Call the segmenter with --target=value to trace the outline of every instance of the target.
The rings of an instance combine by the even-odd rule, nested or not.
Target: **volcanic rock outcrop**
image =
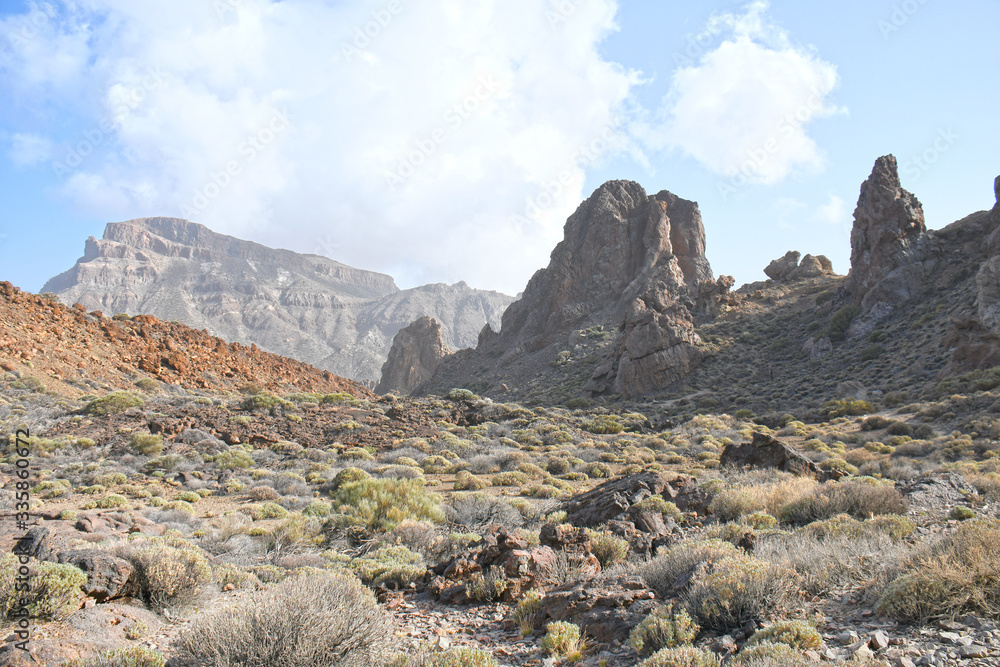
[[[394,338],[387,360],[382,368],[381,380],[376,388],[378,394],[396,393],[408,394],[432,377],[441,360],[453,352],[442,342],[442,325],[430,317],[422,317],[398,332]]]
[[[867,313],[880,304],[891,306],[907,299],[919,290],[925,272],[921,263],[921,247],[926,231],[922,206],[915,196],[901,187],[895,156],[887,155],[877,158],[871,176],[863,183],[855,212],[851,238],[851,268],[845,288],[853,301]]]
[[[499,293],[475,290],[463,283],[431,285],[400,291],[388,275],[353,268],[327,258],[275,249],[213,232],[202,225],[174,218],[148,218],[108,224],[103,239],[88,238],[84,256],[68,271],[48,281],[42,291],[55,292],[63,302],[109,313],[150,314],[165,320],[176,320],[229,340],[255,344],[266,350],[292,357],[346,377],[375,382],[397,331],[422,316],[432,316],[441,323],[444,342],[455,348],[473,346],[484,323],[499,324],[501,314],[513,298]]]
[[[832,264],[828,258],[823,255],[815,256],[807,254],[799,262],[800,252],[792,250],[788,252],[781,258],[775,259],[764,269],[764,273],[771,279],[779,282],[799,280],[833,273]]]
[[[554,355],[569,362],[573,357],[573,350],[565,350],[568,338],[578,342],[594,332],[614,340],[592,369],[582,391],[592,394],[619,393],[630,398],[658,390],[678,381],[701,359],[694,327],[695,314],[706,309],[699,300],[723,298],[733,281],[725,276],[716,282],[705,254],[705,233],[697,204],[666,191],[650,196],[634,181],[609,181],[596,190],[566,222],[563,239],[553,250],[548,268],[540,270],[530,280],[521,299],[507,308],[499,335],[485,328],[475,353],[460,353],[444,361],[432,384],[439,387],[479,376],[476,370],[488,363],[498,384],[521,384],[537,374],[539,364],[547,366]]]

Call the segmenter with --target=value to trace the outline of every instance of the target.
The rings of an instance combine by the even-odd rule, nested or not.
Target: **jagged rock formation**
[[[724,298],[733,281],[726,277],[715,282],[705,251],[705,233],[697,204],[664,191],[650,197],[639,184],[628,181],[611,181],[598,188],[566,222],[563,240],[553,249],[549,266],[533,275],[520,299],[507,309],[500,334],[485,328],[475,353],[460,353],[446,360],[431,384],[430,390],[483,374],[476,372],[488,363],[495,383],[512,386],[528,382],[555,357],[563,365],[574,362],[573,350],[579,348],[590,360],[588,377],[579,376],[580,391],[592,394],[618,393],[632,397],[659,390],[682,379],[700,360],[694,328],[695,313],[710,310],[703,301]],[[608,340],[608,345],[586,347],[587,340]],[[569,339],[572,349],[564,350]]]
[[[389,393],[408,394],[432,377],[441,360],[453,352],[442,342],[442,325],[430,317],[422,317],[398,332],[394,338],[387,360],[382,368],[381,379],[375,392],[383,395]]]
[[[905,300],[917,292],[925,271],[920,263],[922,242],[926,231],[922,206],[915,196],[901,187],[895,156],[887,155],[877,159],[871,174],[862,186],[854,217],[851,239],[851,268],[845,288],[854,302],[862,307],[862,312],[869,312],[879,304],[891,306]]]
[[[323,257],[279,250],[216,233],[199,224],[172,218],[148,218],[108,224],[103,239],[88,238],[84,255],[73,268],[47,282],[42,291],[55,292],[61,300],[110,313],[151,314],[163,319],[179,321],[229,340],[255,344],[266,350],[292,357],[346,377],[375,383],[395,333],[416,319],[427,314],[441,322],[444,342],[455,348],[473,346],[484,323],[498,324],[502,313],[513,299],[503,294],[471,289],[464,283],[399,290],[388,275],[356,269]]]
[[[815,256],[807,253],[799,263],[800,253],[794,250],[788,252],[781,258],[773,260],[763,271],[771,279],[779,282],[805,279],[833,273],[832,264],[828,258],[823,255]]]

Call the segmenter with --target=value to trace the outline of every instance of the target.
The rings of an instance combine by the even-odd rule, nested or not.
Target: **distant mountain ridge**
[[[474,346],[484,325],[499,327],[503,311],[515,298],[497,292],[472,289],[462,281],[454,285],[434,284],[400,291],[391,276],[352,267],[324,257],[277,249],[214,232],[203,225],[180,219],[157,217],[108,224],[102,239],[87,238],[84,254],[72,268],[46,282],[42,291],[55,293],[64,302],[108,313],[147,314],[201,328],[226,340],[257,344],[260,348],[300,360],[345,377],[368,382],[377,381],[395,333],[418,318],[429,315],[441,323],[444,342],[454,349]]]

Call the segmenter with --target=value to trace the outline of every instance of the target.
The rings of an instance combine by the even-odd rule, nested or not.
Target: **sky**
[[[390,274],[401,287],[455,281],[516,295],[547,261],[569,215],[605,180],[635,179],[651,194],[664,189],[699,203],[706,229],[708,256],[715,273],[733,275],[739,284],[764,279],[763,267],[789,250],[829,256],[838,274],[849,271],[851,221],[860,186],[881,154],[896,154],[903,185],[922,201],[928,226],[935,229],[994,204],[993,179],[1000,171],[1000,133],[997,129],[1000,3],[993,0],[684,1],[672,0],[399,0],[5,0],[0,9],[0,279],[37,293],[47,279],[72,267],[89,236],[101,237],[105,223],[152,216],[182,217],[227,234]]]

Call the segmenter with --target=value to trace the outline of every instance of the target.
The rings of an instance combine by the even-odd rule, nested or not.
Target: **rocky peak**
[[[377,394],[397,393],[406,395],[431,378],[443,358],[452,352],[443,342],[441,323],[425,315],[401,330],[395,335],[387,360],[381,370],[381,379],[376,389]]]
[[[891,154],[877,158],[871,175],[862,185],[854,217],[851,239],[851,268],[845,288],[854,302],[860,304],[866,313],[878,303],[894,304],[906,299],[914,293],[923,275],[919,261],[919,246],[925,235],[926,229],[921,204],[914,195],[901,187],[896,160]]]
[[[661,293],[670,293],[675,301],[682,292],[693,291],[699,283],[712,280],[712,272],[705,254],[705,232],[697,205],[666,191],[650,196],[634,181],[607,182],[596,190],[566,222],[563,239],[552,252],[549,266],[537,272],[528,283],[521,300],[512,305],[504,315],[500,339],[506,344],[516,341],[530,350],[536,350],[566,335],[570,328],[593,313],[614,311],[613,319],[620,320],[638,296],[652,283],[661,283]]]

